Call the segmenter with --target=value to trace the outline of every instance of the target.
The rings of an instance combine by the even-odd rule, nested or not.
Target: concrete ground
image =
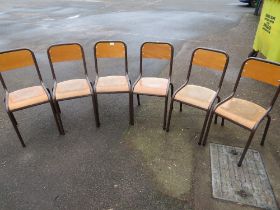
[[[176,104],[169,133],[164,132],[161,127],[163,115],[163,100],[150,97],[142,97],[142,103],[140,107],[135,106],[135,126],[128,126],[128,95],[105,95],[99,97],[101,127],[97,129],[94,122],[92,104],[89,98],[61,102],[62,115],[66,136],[59,136],[49,105],[44,105],[24,110],[15,114],[27,147],[22,149],[1,102],[0,124],[0,209],[211,209],[257,209],[253,207],[212,199],[209,143],[204,147],[197,146],[197,142],[204,116],[203,112],[185,106],[181,114]],[[90,79],[94,80],[94,65],[91,46],[98,40],[122,40],[127,43],[129,56],[129,75],[134,82],[139,72],[139,47],[143,41],[165,41],[174,44],[176,56],[172,80],[176,88],[184,82],[191,53],[198,46],[210,47],[225,50],[231,57],[221,96],[224,97],[230,94],[241,64],[251,49],[258,20],[251,8],[239,4],[237,0],[201,0],[197,1],[175,0],[147,0],[141,1],[131,0],[109,1],[99,0],[23,0],[8,0],[0,3],[0,51],[24,47],[32,49],[35,53],[46,85],[52,87],[51,73],[46,54],[47,47],[52,44],[70,42],[79,42],[84,46]],[[272,113],[273,120],[264,148],[259,145],[260,139],[264,126],[261,126],[251,146],[261,153],[278,205],[280,201],[280,187],[279,176],[280,172],[279,115],[279,100]],[[209,136],[209,142],[244,147],[249,133],[226,121],[225,127],[213,126]],[[265,105],[271,96],[272,88],[265,85],[247,80],[242,80],[238,95]],[[36,84],[37,80],[32,71],[24,71],[10,72],[4,76],[11,90]],[[194,73],[192,82],[214,88],[216,73],[198,70]],[[59,66],[59,79],[82,78],[79,64],[75,64]],[[165,76],[167,72],[165,63],[149,63],[145,64],[146,74],[157,76]],[[114,64],[103,63],[104,74],[114,73],[122,69]]]

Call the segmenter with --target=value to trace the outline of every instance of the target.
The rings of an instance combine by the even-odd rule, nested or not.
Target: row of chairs
[[[169,131],[174,101],[180,102],[180,111],[182,111],[182,104],[188,105],[206,111],[206,116],[203,125],[198,143],[205,145],[213,117],[216,115],[215,120],[215,124],[219,115],[222,119],[222,126],[225,118],[226,119],[251,131],[251,134],[238,164],[240,167],[257,128],[264,118],[268,118],[267,123],[261,144],[263,145],[271,119],[269,114],[279,94],[280,90],[279,82],[280,76],[280,66],[279,64],[256,58],[250,58],[244,61],[239,73],[233,92],[229,97],[222,101],[219,95],[227,68],[229,60],[229,56],[225,52],[217,50],[205,48],[197,48],[192,54],[186,81],[180,88],[173,93],[173,85],[171,82],[173,64],[174,48],[170,43],[146,42],[141,46],[140,52],[140,74],[133,86],[128,76],[128,71],[127,48],[125,43],[120,41],[100,41],[95,44],[94,49],[94,53],[96,77],[94,82],[89,81],[84,51],[81,45],[76,43],[53,45],[47,51],[54,83],[53,87],[51,92],[44,84],[34,53],[28,49],[23,49],[8,51],[0,53],[0,79],[6,93],[5,100],[5,106],[10,119],[23,147],[26,146],[19,131],[17,122],[13,114],[13,112],[34,106],[46,103],[50,103],[55,120],[60,134],[65,134],[61,118],[61,111],[59,105],[60,101],[83,97],[91,96],[92,97],[96,126],[100,127],[97,94],[105,94],[124,93],[129,94],[129,120],[132,126],[134,123],[134,117],[133,94],[137,95],[138,106],[140,103],[140,95],[156,96],[165,98],[163,129]],[[252,102],[234,97],[241,77],[243,76],[264,82],[278,87],[270,106],[266,109]],[[2,76],[1,72],[30,66],[35,66],[40,81],[40,85],[9,92]],[[193,65],[203,67],[221,72],[220,80],[216,91],[205,87],[189,84]],[[57,81],[55,71],[55,64],[61,62],[68,62],[71,61],[82,61],[84,70],[84,79],[73,79],[60,82]],[[156,59],[167,60],[169,64],[169,71],[168,78],[149,77],[143,76],[143,59]],[[98,60],[103,58],[124,59],[125,64],[124,75],[99,76]],[[171,93],[171,99],[168,120],[167,115],[169,93]]]

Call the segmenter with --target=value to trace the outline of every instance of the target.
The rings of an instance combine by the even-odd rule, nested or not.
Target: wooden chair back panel
[[[82,49],[80,45],[76,44],[67,44],[63,45],[55,45],[49,48],[49,53],[51,60],[51,62],[55,63],[56,62],[75,61],[80,60],[83,58]]]
[[[95,47],[96,57],[97,58],[125,58],[126,54],[126,49],[124,44],[120,42],[99,42],[101,43],[97,43]]]
[[[242,76],[245,77],[253,79],[275,86],[279,86],[280,82],[279,83],[280,77],[280,64],[266,62],[259,60],[254,59],[251,59],[247,60],[243,67],[243,69]]]
[[[204,49],[197,49],[194,54],[193,57],[192,64],[211,69],[216,70],[223,71],[225,67],[227,61],[227,57],[224,53],[210,50]]]
[[[11,70],[26,67],[35,65],[34,64],[34,62],[32,54],[29,50],[25,49],[21,50],[19,50],[1,53],[0,56],[0,72],[8,71]]]
[[[165,59],[170,60],[172,57],[172,48],[169,44],[163,43],[145,43],[142,47],[142,56],[143,58],[160,59]]]

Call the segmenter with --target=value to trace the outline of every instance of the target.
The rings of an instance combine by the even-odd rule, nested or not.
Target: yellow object
[[[280,0],[264,0],[264,2],[262,12],[255,39],[253,48],[257,51],[261,52],[266,58],[272,61],[280,62]]]

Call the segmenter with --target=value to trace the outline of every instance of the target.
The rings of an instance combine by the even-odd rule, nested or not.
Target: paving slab
[[[235,147],[212,143],[210,146],[212,181],[213,197],[216,198],[243,204],[254,206],[261,208],[274,210],[278,209],[272,188],[270,183],[260,154],[258,151],[250,149],[248,150],[244,160],[242,166],[238,168],[237,164],[244,148]]]

